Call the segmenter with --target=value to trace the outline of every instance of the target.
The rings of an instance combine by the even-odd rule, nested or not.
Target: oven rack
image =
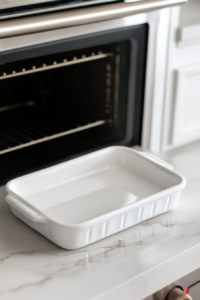
[[[102,125],[108,122],[111,122],[111,120],[97,120],[97,121],[80,126],[75,127],[68,130],[64,131],[51,135],[42,137],[37,139],[37,131],[38,131],[42,129],[43,132],[47,131],[47,132],[51,130],[51,128],[52,127],[48,128],[43,124],[37,124],[36,130],[32,132],[30,132],[25,128],[20,128],[21,126],[17,124],[10,130],[13,134],[13,136],[9,131],[9,133],[5,131],[3,134],[5,140],[0,139],[0,155],[16,150],[37,144],[43,142],[58,138],[75,133],[95,127]],[[17,145],[13,146],[10,146],[9,143],[9,139],[13,144],[13,142]],[[28,142],[24,142],[20,141],[19,137],[21,137],[21,140],[29,140]],[[45,130],[45,126],[46,128],[48,130]],[[41,128],[41,129],[38,130],[38,128]]]
[[[72,60],[67,60],[65,57],[62,62],[58,63],[57,61],[53,61],[53,63],[49,65],[45,63],[42,64],[42,67],[37,67],[34,65],[33,64],[32,69],[27,69],[26,64],[21,68],[21,71],[17,72],[14,70],[10,71],[11,67],[9,65],[9,73],[5,71],[4,70],[3,75],[0,76],[0,80],[21,76],[34,73],[39,72],[45,71],[62,67],[72,65],[86,62],[96,60],[114,56],[114,54],[112,53],[102,53],[100,50],[96,55],[93,51],[90,56],[87,56],[83,54],[81,58],[79,58],[76,56],[74,56]]]
[[[104,105],[100,105],[96,103],[91,102],[90,105],[85,105],[85,101],[79,101],[78,105],[70,98],[67,104],[50,103],[46,104],[38,103],[30,100],[24,103],[19,103],[6,107],[2,107],[0,122],[0,128],[2,129],[0,132],[0,154],[4,154],[16,150],[43,142],[59,138],[102,125],[106,123],[112,125],[112,114],[109,115],[105,113]]]

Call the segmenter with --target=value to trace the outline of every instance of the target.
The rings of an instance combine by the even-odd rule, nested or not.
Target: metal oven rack
[[[7,153],[22,148],[71,134],[88,129],[108,123],[112,123],[112,119],[108,117],[107,119],[102,119],[102,108],[94,107],[90,110],[80,102],[79,108],[73,106],[73,100],[70,107],[70,115],[61,109],[57,109],[56,107],[49,107],[47,111],[40,107],[33,101],[27,101],[21,103],[6,105],[0,107],[1,118],[0,121],[0,125],[2,129],[0,133],[0,154]],[[31,65],[30,62],[25,65],[20,64],[18,62],[4,66],[4,70],[0,76],[0,81],[19,76],[23,76],[29,74],[67,66],[105,58],[114,56],[114,53],[103,53],[100,51],[97,53],[92,52],[90,56],[83,55],[80,57],[75,56],[69,60],[63,57],[59,57],[59,59],[49,63],[47,56],[47,62],[39,63],[43,66]],[[12,112],[15,110],[20,111],[20,114]]]
[[[105,54],[100,51],[95,56],[95,52],[91,53],[91,56],[87,57],[83,54],[81,58],[77,58],[75,55],[72,60],[69,61],[65,58],[61,59],[64,61],[58,63],[56,60],[52,62],[50,63],[52,64],[43,63],[41,68],[34,65],[32,66],[27,66],[30,68],[26,69],[24,66],[20,66],[20,64],[16,64],[16,62],[12,67],[12,63],[9,65],[13,68],[11,69],[6,66],[5,68],[6,70],[1,74],[0,75],[0,80],[11,78],[13,77],[25,75],[33,73],[40,72],[48,70],[62,67],[77,64],[86,62],[94,60],[101,59],[106,57],[113,56],[113,53],[105,53]],[[16,67],[18,71],[15,69]]]

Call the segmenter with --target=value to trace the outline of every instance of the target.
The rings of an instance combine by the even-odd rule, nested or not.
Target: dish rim
[[[6,184],[6,189],[7,193],[17,201],[36,213],[44,220],[39,221],[48,224],[54,227],[60,227],[66,230],[66,228],[77,230],[83,230],[88,228],[96,224],[96,225],[103,222],[132,210],[144,206],[146,202],[150,203],[155,201],[162,197],[166,197],[174,193],[178,192],[185,187],[186,183],[185,177],[178,173],[173,170],[171,170],[157,161],[150,157],[144,156],[144,154],[137,150],[123,146],[110,146],[81,156],[65,162],[60,163],[50,167],[45,168],[41,170],[24,175],[11,180]],[[59,221],[51,216],[47,213],[39,209],[23,197],[13,191],[11,187],[12,183],[20,178],[30,177],[38,173],[38,175],[47,170],[58,169],[74,162],[78,162],[86,157],[96,155],[101,152],[105,152],[112,149],[117,150],[125,150],[141,157],[145,160],[150,161],[180,178],[181,182],[178,184],[169,188],[165,188],[165,189],[150,196],[144,198],[137,202],[132,203],[96,217],[83,222],[72,224],[74,223],[66,223]],[[11,204],[7,201],[10,205],[15,206]]]

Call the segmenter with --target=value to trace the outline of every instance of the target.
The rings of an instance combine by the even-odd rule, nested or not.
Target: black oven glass
[[[130,145],[140,144],[141,135],[144,89],[147,40],[147,24],[126,30],[123,39],[123,32],[108,33],[98,37],[90,37],[59,43],[5,53],[1,54],[0,77],[0,181],[4,182],[11,178],[76,156],[97,149],[110,145]]]

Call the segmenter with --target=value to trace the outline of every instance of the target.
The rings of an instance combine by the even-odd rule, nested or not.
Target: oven
[[[148,1],[118,2],[106,5],[93,5],[79,9],[72,9],[67,1],[43,1],[40,7],[30,1],[30,7],[22,5],[14,5],[6,8],[7,0],[1,12],[0,41],[0,174],[0,184],[2,185],[12,178],[59,163],[92,151],[111,145],[123,145],[128,146],[141,145],[148,148],[160,127],[154,121],[153,115],[156,109],[159,114],[156,102],[160,100],[164,85],[167,36],[170,22],[170,6],[179,4],[186,1],[158,0],[160,1]],[[57,12],[49,14],[49,6]]]
[[[140,144],[141,140],[145,76],[148,33],[148,24],[131,27],[127,30],[116,30],[95,36],[85,37],[72,41],[61,41],[47,45],[40,45],[36,51],[32,46],[24,51],[16,50],[1,56],[0,75],[0,88],[1,92],[0,107],[1,118],[0,147],[1,181],[7,180],[14,176],[47,166],[99,148],[114,144],[130,146]]]

